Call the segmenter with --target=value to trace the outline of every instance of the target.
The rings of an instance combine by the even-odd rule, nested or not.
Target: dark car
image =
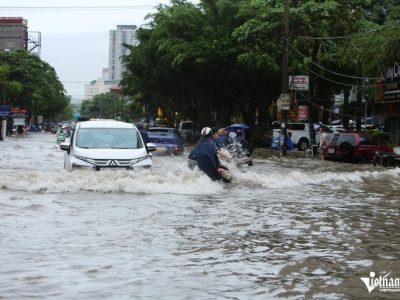
[[[178,155],[183,154],[183,142],[175,128],[161,127],[151,127],[148,131],[149,142],[153,143],[157,145],[157,152],[159,153],[161,152],[167,154],[171,154]]]
[[[338,132],[333,135],[325,154],[325,160],[332,160],[350,162],[370,162],[374,156],[376,151],[382,151],[390,153],[393,153],[393,148],[386,145],[380,142],[371,135],[366,133],[342,133]]]

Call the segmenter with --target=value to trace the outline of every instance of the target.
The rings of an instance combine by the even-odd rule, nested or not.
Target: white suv
[[[193,129],[193,122],[189,121],[183,121],[179,123],[178,128],[178,133],[179,133],[181,138],[185,141],[190,140],[192,135]]]
[[[287,123],[287,129],[288,133],[291,133],[291,139],[293,143],[299,150],[303,150],[303,151],[309,148],[311,139],[310,136],[310,126],[314,126],[312,124],[306,123]],[[273,138],[275,138],[279,136],[281,132],[281,129],[274,129],[273,132]],[[315,140],[316,138],[316,144],[319,144],[319,133],[320,132],[316,131]],[[324,127],[328,132],[330,131],[328,127],[324,126]],[[318,126],[322,126],[324,125],[320,125]]]
[[[152,159],[148,152],[156,150],[155,145],[149,143],[145,146],[138,130],[134,125],[123,122],[111,120],[98,120],[92,121],[78,122],[69,142],[61,143],[60,148],[65,151],[64,158],[64,169],[71,171],[76,168],[91,168],[95,170],[99,170],[107,168],[116,168],[135,169],[138,167],[151,168],[152,164]]]

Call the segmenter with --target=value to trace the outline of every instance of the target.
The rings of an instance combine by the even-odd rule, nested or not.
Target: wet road
[[[226,186],[211,182],[205,175],[188,170],[184,157],[154,157],[153,172],[133,173],[126,171],[78,172],[68,173],[63,170],[63,154],[55,142],[55,135],[32,134],[26,137],[11,138],[0,144],[0,299],[271,299],[278,298],[301,299],[357,299],[383,297],[399,299],[400,292],[383,293],[376,288],[370,294],[360,277],[370,277],[370,272],[400,279],[399,169],[390,170],[364,165],[343,164],[307,159],[256,159],[253,168],[233,169],[234,184]]]

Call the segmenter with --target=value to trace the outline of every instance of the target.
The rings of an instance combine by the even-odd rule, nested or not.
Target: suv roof
[[[94,121],[89,121],[79,122],[79,127],[82,128],[133,128],[135,127],[131,124],[120,121],[110,120],[92,120]]]

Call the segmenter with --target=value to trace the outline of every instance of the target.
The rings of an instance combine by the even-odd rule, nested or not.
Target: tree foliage
[[[108,93],[99,94],[90,99],[83,101],[81,105],[81,117],[93,118],[114,119],[120,119],[126,121],[132,121],[138,119],[140,116],[142,111],[140,106],[129,98],[123,96],[115,93],[108,92]]]
[[[54,69],[48,64],[35,55],[30,54],[24,50],[17,50],[8,52],[0,52],[0,68],[3,72],[0,71],[0,85],[9,87],[4,90],[0,90],[1,95],[4,100],[3,103],[8,105],[27,108],[30,115],[42,115],[47,119],[53,119],[59,114],[63,112],[70,102],[69,98],[65,95],[63,86],[59,80]]]
[[[279,0],[202,0],[196,5],[184,0],[173,0],[170,5],[160,5],[156,13],[149,16],[149,23],[138,30],[139,45],[129,47],[132,53],[124,58],[127,69],[123,77],[122,84],[126,92],[145,104],[153,112],[161,106],[173,122],[176,115],[209,125],[223,125],[239,116],[252,126],[256,123],[255,115],[257,110],[260,124],[265,124],[268,116],[267,109],[281,92],[282,26],[283,2]],[[290,4],[290,75],[310,75],[311,87],[309,98],[317,106],[322,105],[329,106],[333,93],[342,90],[348,90],[360,81],[356,78],[377,76],[385,67],[399,60],[399,24],[385,27],[399,19],[400,4],[394,0],[387,1],[375,0],[310,0],[306,1],[292,0]],[[354,75],[345,77],[340,74]]]

